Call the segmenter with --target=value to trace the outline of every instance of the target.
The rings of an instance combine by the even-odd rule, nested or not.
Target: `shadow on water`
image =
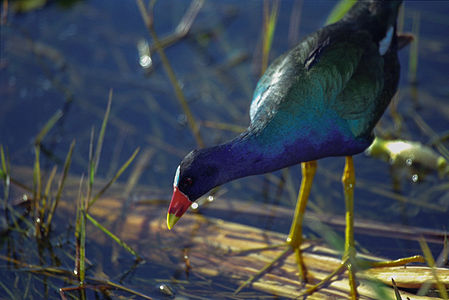
[[[87,221],[86,252],[86,274],[87,294],[79,290],[66,291],[66,298],[81,298],[129,296],[129,292],[118,285],[158,298],[177,296],[187,298],[268,298],[272,296],[251,289],[237,296],[232,296],[237,283],[222,274],[191,272],[183,249],[190,249],[195,240],[195,231],[184,240],[178,235],[167,235],[164,228],[132,233],[123,231],[127,212],[138,210],[137,219],[163,218],[169,202],[174,171],[184,155],[201,143],[212,145],[228,140],[245,128],[249,121],[249,102],[263,64],[263,53],[269,49],[269,61],[283,53],[293,44],[323,24],[334,5],[333,1],[283,1],[279,3],[274,33],[269,42],[263,37],[264,5],[262,1],[197,1],[191,2],[157,1],[154,7],[154,27],[176,78],[171,78],[136,4],[132,2],[111,3],[103,0],[79,1],[34,1],[34,6],[18,7],[23,2],[2,0],[0,40],[0,142],[6,151],[2,170],[10,169],[12,178],[30,187],[28,191],[11,181],[11,185],[3,185],[2,201],[12,207],[1,217],[0,296],[13,299],[59,298],[59,288],[78,286],[78,278],[73,273],[77,245],[75,220],[78,195],[88,192],[78,185],[82,173],[87,181],[92,127],[97,135],[103,120],[109,89],[115,90],[94,187],[97,191],[112,178],[137,147],[142,149],[134,162],[108,191],[107,196],[121,199],[119,214],[106,214],[101,201],[91,206],[102,225],[124,239],[132,240],[132,246],[144,260],[140,261]],[[401,30],[415,34],[415,42],[400,52],[401,80],[398,94],[376,129],[376,134],[386,140],[404,141],[420,150],[400,157],[390,152],[375,157],[362,154],[355,157],[357,180],[355,211],[356,219],[421,228],[435,258],[442,250],[442,234],[448,225],[449,194],[448,175],[438,164],[439,157],[449,161],[449,111],[447,82],[449,61],[449,44],[447,40],[449,4],[445,2],[405,1],[405,9],[400,21]],[[263,216],[249,211],[244,215],[213,206],[223,199],[239,199],[231,203],[251,203],[255,206],[273,205],[292,210],[300,181],[300,167],[293,167],[286,171],[242,179],[225,185],[215,193],[215,201],[200,209],[200,214],[282,233],[288,232],[290,220],[268,212]],[[50,191],[55,192],[72,140],[76,139],[66,186],[48,239],[35,239],[35,227],[30,218],[33,208],[23,197],[33,198],[37,179],[33,182],[33,165],[35,171],[35,137],[57,110],[63,113],[40,143],[40,165],[43,194],[54,164],[58,166]],[[340,179],[344,161],[341,157],[320,160],[308,210],[318,215],[325,213],[335,216],[334,220],[320,220],[340,234],[344,209]],[[356,230],[356,239],[362,252],[393,258],[422,253],[417,239],[377,234],[374,227],[371,233]],[[312,239],[322,239],[324,235],[312,220],[306,221],[305,235]],[[180,99],[172,83],[177,83],[185,100]],[[430,153],[419,156],[423,148]]]

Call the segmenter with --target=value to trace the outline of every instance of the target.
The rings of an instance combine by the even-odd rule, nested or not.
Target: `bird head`
[[[173,184],[173,193],[167,216],[167,226],[170,230],[186,211],[193,202],[213,188],[218,185],[218,169],[215,165],[207,148],[203,150],[195,150],[191,152],[185,157],[177,168]]]

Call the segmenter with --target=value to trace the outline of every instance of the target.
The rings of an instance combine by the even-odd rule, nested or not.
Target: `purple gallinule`
[[[302,181],[292,225],[286,243],[294,251],[297,258],[300,278],[306,281],[306,273],[301,250],[303,218],[318,159],[331,156],[346,156],[345,170],[342,178],[346,205],[346,221],[345,248],[341,267],[309,292],[322,285],[338,272],[348,268],[352,297],[357,298],[354,270],[355,255],[353,231],[353,192],[355,177],[352,156],[365,150],[373,141],[373,129],[387,107],[397,89],[400,69],[397,53],[398,47],[398,37],[396,33],[396,20],[401,1],[371,1],[358,1],[339,22],[327,26],[311,34],[290,51],[276,59],[268,68],[257,84],[250,109],[251,122],[247,130],[229,142],[213,147],[192,151],[184,158],[176,171],[173,194],[167,217],[167,225],[170,230],[194,201],[216,186],[242,177],[270,172],[296,164],[302,163]],[[402,264],[411,261],[421,261],[420,256],[396,262]]]

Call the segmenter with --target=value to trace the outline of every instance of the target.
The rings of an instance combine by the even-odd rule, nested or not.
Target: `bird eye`
[[[188,186],[192,185],[193,180],[191,179],[193,178],[187,177],[183,179],[181,183],[182,187],[185,188],[190,187]]]
[[[192,179],[189,177],[188,176],[185,180],[185,182],[187,185],[191,185],[192,183]]]

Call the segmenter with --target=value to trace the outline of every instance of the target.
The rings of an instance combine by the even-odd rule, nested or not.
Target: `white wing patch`
[[[175,174],[173,185],[175,187],[177,187],[179,182],[180,168],[180,166],[178,166],[178,167]]]
[[[394,28],[392,27],[394,26],[390,26],[387,31],[385,36],[379,43],[379,54],[383,56],[388,50],[390,46],[392,40]]]

